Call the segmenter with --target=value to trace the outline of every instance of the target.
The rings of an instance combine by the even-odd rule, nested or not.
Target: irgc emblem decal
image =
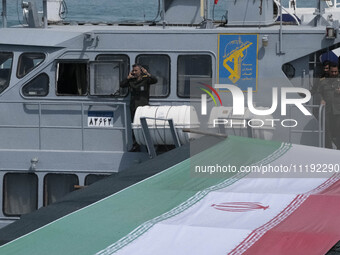
[[[219,37],[219,66],[218,83],[223,84],[232,84],[238,87],[244,91],[251,87],[255,92],[257,87],[257,45],[258,35],[229,35],[220,34]]]

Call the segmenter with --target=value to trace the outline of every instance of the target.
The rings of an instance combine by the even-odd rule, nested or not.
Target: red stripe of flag
[[[258,241],[245,251],[244,255],[250,255],[259,254],[263,255],[270,254],[282,255],[289,254],[308,254],[315,255],[327,253],[339,240],[340,232],[340,223],[339,219],[340,207],[340,182],[338,181],[326,190],[317,194],[310,195],[304,203],[286,219],[263,235]]]

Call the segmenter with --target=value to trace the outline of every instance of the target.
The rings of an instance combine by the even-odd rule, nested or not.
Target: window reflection
[[[41,53],[24,53],[20,55],[18,63],[17,77],[20,78],[24,77],[24,76],[30,72],[44,61],[45,57],[45,54]]]

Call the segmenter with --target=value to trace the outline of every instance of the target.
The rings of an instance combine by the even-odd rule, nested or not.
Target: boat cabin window
[[[111,95],[115,93],[119,89],[119,85],[121,78],[121,62],[118,61],[104,62],[97,61],[90,64],[90,95]]]
[[[120,54],[113,55],[115,54],[110,55],[109,54],[105,55],[98,55],[95,62],[92,62],[90,66],[90,95],[111,95],[116,93],[120,89],[120,95],[125,96],[127,93],[127,89],[121,89],[120,88],[119,85],[122,79],[124,79],[128,76],[129,68],[129,56]]]
[[[12,53],[4,52],[0,52],[0,93],[4,91],[8,86],[10,82],[11,71],[12,69],[13,55]]]
[[[56,91],[57,95],[66,96],[83,96],[87,94],[87,89],[88,85],[87,78],[87,63],[83,63],[79,62],[73,63],[67,62],[65,63],[57,63],[57,86]]]
[[[3,184],[3,213],[8,216],[17,216],[35,211],[37,209],[38,201],[38,179],[36,175],[32,173],[8,173],[4,175]]]
[[[139,64],[143,66],[153,75],[157,77],[158,82],[150,87],[150,97],[164,97],[168,96],[170,89],[170,60],[169,56],[165,55],[148,55],[144,54],[146,55],[141,55],[137,56],[136,61]]]
[[[282,70],[289,79],[291,79],[295,77],[295,71],[296,73],[294,66],[291,64],[289,63],[287,63],[282,66]]]
[[[79,181],[77,175],[71,174],[47,174],[44,179],[44,206],[46,206],[50,204],[55,202],[66,195],[67,194],[75,190],[75,185],[79,185]]]
[[[97,174],[90,174],[86,176],[85,181],[85,185],[87,186],[92,184],[105,178],[109,177],[109,175]],[[113,175],[115,174],[117,173],[113,173]]]
[[[22,54],[21,54],[18,61],[17,76],[18,78],[22,78],[23,77],[27,74],[34,69],[43,62],[45,58],[45,54],[41,53],[24,53]]]
[[[47,96],[49,92],[49,78],[47,74],[43,73],[42,73],[29,82],[23,87],[22,92],[24,96]]]
[[[126,78],[128,76],[129,70],[130,61],[128,56],[127,55],[119,54],[101,54],[103,55],[98,55],[96,58],[96,60],[100,61],[104,61],[111,62],[109,61],[117,62],[121,62],[121,74],[123,78]]]
[[[212,61],[211,56],[207,55],[179,55],[178,58],[177,69],[178,67],[177,74],[177,95],[180,97],[195,97],[200,95],[199,89],[203,85],[201,84],[205,84],[212,85]]]

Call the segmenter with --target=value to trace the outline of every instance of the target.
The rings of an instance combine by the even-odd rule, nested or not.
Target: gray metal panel
[[[76,37],[77,36],[82,35],[82,32],[74,31],[62,31],[38,28],[36,29],[14,28],[7,28],[3,29],[0,29],[0,44],[20,45],[35,46],[46,46],[50,47],[59,45],[64,42]],[[20,40],[18,40],[18,34],[20,34]]]
[[[44,150],[81,150],[82,148],[82,135],[80,131],[79,133],[79,129],[59,128],[42,128],[41,131],[41,149]]]
[[[31,165],[31,161],[34,157],[38,159],[35,172],[71,172],[100,173],[109,173],[121,171],[126,168],[149,159],[147,153],[125,152],[117,152],[69,151],[52,150],[48,151],[28,150],[0,150],[0,160],[1,164],[0,169],[2,171],[28,171]]]
[[[228,20],[228,25],[269,25],[274,23],[273,4],[273,0],[227,0]]]
[[[200,0],[166,0],[165,3],[166,9],[165,18],[165,22],[171,24],[198,24],[203,21],[202,17],[200,15]]]
[[[126,151],[127,149],[127,145],[126,147],[127,142],[125,138],[124,130],[122,130],[108,129],[99,131],[94,129],[86,129],[84,132],[84,149],[88,151]]]

